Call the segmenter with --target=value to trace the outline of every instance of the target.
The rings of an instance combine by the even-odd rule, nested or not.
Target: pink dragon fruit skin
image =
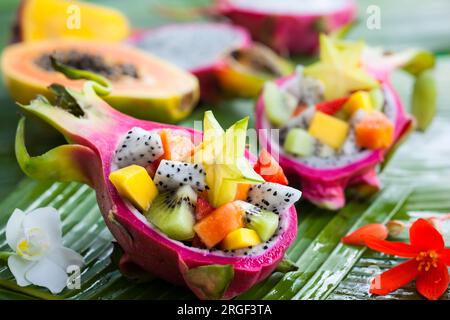
[[[191,28],[198,28],[198,27],[223,29],[225,31],[236,33],[238,39],[237,44],[232,47],[224,48],[223,53],[225,53],[235,49],[244,49],[249,48],[252,44],[251,36],[244,28],[226,23],[218,23],[210,22],[208,23],[194,23],[172,24],[166,25],[152,29],[137,31],[128,38],[128,43],[135,46],[142,42],[145,38],[150,37],[154,34],[159,32],[163,32],[168,29]],[[224,66],[225,61],[219,57],[216,61],[207,63],[203,65],[187,70],[196,76],[200,83],[202,99],[206,101],[214,101],[218,99],[220,89],[220,85],[217,76],[217,71]]]
[[[43,103],[20,107],[24,113],[34,115],[52,125],[67,138],[70,144],[57,147],[39,157],[29,157],[24,144],[24,118],[20,121],[16,138],[16,153],[19,164],[25,173],[31,177],[52,179],[62,181],[80,181],[88,184],[95,189],[99,206],[106,224],[124,251],[120,264],[126,273],[137,266],[145,271],[175,284],[188,286],[200,298],[208,298],[202,290],[186,279],[187,270],[206,265],[231,265],[235,274],[221,298],[230,299],[247,290],[270,275],[284,256],[285,252],[296,237],[297,229],[297,216],[295,208],[291,207],[286,213],[286,227],[279,231],[276,242],[265,251],[255,256],[225,256],[212,252],[208,254],[193,250],[179,242],[171,240],[151,227],[142,214],[133,212],[122,199],[108,179],[115,150],[119,141],[133,126],[148,130],[167,128],[186,130],[194,139],[199,139],[202,134],[191,129],[135,119],[125,115],[112,108],[94,93],[77,94],[77,101],[81,101],[85,115],[77,118],[63,109]],[[247,157],[254,162],[254,158],[247,152]]]
[[[380,189],[380,182],[377,176],[376,170],[376,166],[381,163],[389,150],[374,150],[369,152],[363,157],[347,165],[326,169],[314,168],[298,161],[292,156],[285,154],[278,144],[268,134],[270,125],[265,116],[265,107],[263,99],[261,95],[256,104],[256,126],[259,131],[260,142],[267,146],[270,151],[274,154],[279,154],[279,162],[286,174],[291,177],[290,182],[300,184],[302,188],[303,196],[310,201],[320,207],[332,210],[337,210],[341,208],[345,205],[345,189],[350,186],[358,188],[363,192],[376,191]],[[408,132],[412,125],[412,120],[406,113],[398,95],[383,73],[378,78],[378,74],[371,73],[375,76],[381,81],[383,90],[395,106],[396,114],[394,121],[395,126],[394,135],[394,141],[399,142],[404,135]],[[280,87],[287,81],[289,81],[290,77],[278,79],[277,83]]]
[[[255,40],[262,42],[280,53],[299,54],[315,54],[319,46],[319,33],[324,32],[330,32],[339,28],[353,21],[356,17],[357,9],[355,2],[352,0],[346,0],[340,8],[322,15],[317,13],[277,13],[254,10],[249,8],[241,7],[232,0],[218,0],[216,10],[222,15],[226,16],[235,24],[243,27],[247,29]]]

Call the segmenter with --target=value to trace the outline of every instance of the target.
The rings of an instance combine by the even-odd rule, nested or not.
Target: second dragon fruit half
[[[384,160],[389,151],[393,149],[413,127],[412,117],[406,114],[402,102],[388,79],[390,74],[395,68],[407,65],[415,55],[397,55],[397,59],[391,55],[375,54],[375,50],[368,47],[362,42],[353,42],[338,40],[322,35],[320,42],[320,61],[308,66],[299,67],[293,75],[266,84],[256,106],[256,125],[260,132],[261,143],[266,143],[272,154],[279,155],[279,163],[291,178],[289,182],[301,185],[304,197],[318,206],[332,210],[340,209],[345,205],[346,189],[351,186],[359,196],[366,196],[380,189],[380,182],[377,176],[377,168]],[[270,134],[270,129],[278,129],[277,134]]]

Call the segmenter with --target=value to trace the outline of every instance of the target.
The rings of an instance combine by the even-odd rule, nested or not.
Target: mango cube
[[[131,165],[113,172],[109,175],[109,179],[116,188],[120,195],[130,201],[139,209],[143,211],[147,210],[151,203],[158,193],[156,186],[151,178],[145,168],[137,165]]]
[[[362,91],[357,91],[351,95],[346,103],[344,104],[343,109],[347,114],[351,116],[353,113],[360,109],[369,112],[373,111],[373,106],[371,96],[368,92]]]
[[[246,228],[240,228],[235,230],[228,234],[222,242],[221,246],[223,250],[234,250],[238,249],[247,248],[250,246],[258,245],[261,241],[256,231]]]
[[[334,117],[318,111],[315,114],[311,122],[308,133],[321,142],[337,150],[342,146],[346,139],[349,129],[349,125],[344,121]]]

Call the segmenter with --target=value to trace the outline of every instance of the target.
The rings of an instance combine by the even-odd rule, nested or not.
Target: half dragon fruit
[[[229,18],[233,23],[248,29],[254,40],[262,42],[280,53],[297,54],[315,54],[319,45],[319,34],[333,31],[350,23],[356,18],[357,9],[354,0],[310,0],[306,1],[288,0],[261,0],[257,1],[249,0],[217,0],[216,12]]]
[[[128,43],[173,63],[197,76],[200,83],[202,100],[213,101],[219,98],[224,90],[231,95],[248,96],[255,97],[261,89],[264,81],[283,75],[289,74],[292,70],[292,66],[267,48],[252,42],[250,35],[244,28],[226,23],[206,22],[202,23],[183,23],[166,25],[152,29],[137,31],[128,39]]]
[[[25,173],[33,178],[83,182],[95,189],[99,206],[106,224],[122,248],[125,252],[120,261],[121,270],[126,274],[144,271],[178,285],[186,285],[200,298],[230,299],[247,290],[270,275],[284,257],[285,252],[296,236],[297,228],[297,214],[293,206],[279,214],[280,222],[275,235],[267,241],[250,249],[242,249],[231,252],[195,248],[169,238],[150,224],[141,213],[121,197],[107,178],[115,168],[125,166],[129,160],[136,156],[147,160],[150,164],[157,155],[153,152],[160,147],[161,142],[151,135],[163,129],[172,129],[185,134],[195,141],[201,141],[202,133],[186,128],[140,120],[127,116],[110,107],[98,94],[106,94],[107,90],[96,83],[87,81],[81,93],[58,85],[53,85],[53,90],[61,97],[54,106],[42,97],[38,97],[28,105],[20,105],[21,109],[24,113],[34,115],[50,124],[65,136],[70,144],[59,146],[38,157],[31,157],[26,150],[24,138],[25,117],[20,120],[16,138],[16,156],[21,167]],[[142,141],[143,145],[134,154],[124,150]],[[193,167],[185,174],[200,172],[199,168]],[[177,162],[170,162],[167,166],[176,169]],[[246,157],[254,159],[247,151]]]
[[[271,130],[272,126],[266,116],[264,94],[261,95],[256,104],[256,126],[259,131],[260,142],[275,156],[279,155],[279,162],[286,174],[291,177],[290,182],[301,185],[304,197],[318,206],[331,210],[341,209],[345,204],[345,191],[347,187],[352,187],[361,195],[371,194],[380,189],[380,182],[377,176],[377,166],[383,162],[387,154],[395,149],[396,144],[400,143],[413,127],[412,118],[407,114],[399,97],[389,80],[388,76],[392,70],[402,64],[376,66],[366,59],[363,64],[368,72],[380,82],[380,88],[384,95],[384,108],[386,116],[394,123],[394,144],[388,149],[365,150],[355,153],[350,152],[322,158],[317,157],[300,161],[295,157],[284,152],[279,143],[279,134]],[[285,88],[296,79],[297,75],[293,75],[279,79],[275,82],[278,87]],[[404,59],[402,63],[406,63],[410,59]],[[377,60],[380,62],[385,60]]]

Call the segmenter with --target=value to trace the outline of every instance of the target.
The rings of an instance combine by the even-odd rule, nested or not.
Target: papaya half
[[[20,103],[27,103],[38,94],[42,94],[52,101],[53,95],[47,87],[54,82],[70,88],[79,89],[83,86],[81,80],[71,80],[54,71],[50,62],[50,55],[67,65],[97,73],[111,81],[113,86],[112,93],[106,100],[112,106],[122,112],[138,118],[163,122],[175,122],[184,118],[190,113],[198,101],[199,97],[199,87],[198,80],[192,75],[158,58],[134,48],[121,44],[84,40],[63,40],[59,39],[15,44],[7,47],[2,54],[1,65],[5,83],[12,97]]]
[[[50,39],[72,38],[85,39],[100,39],[107,42],[118,42],[123,40],[130,34],[130,28],[128,20],[120,11],[107,7],[89,3],[69,0],[22,0],[19,7],[13,37],[13,42],[24,41],[32,41]]]

